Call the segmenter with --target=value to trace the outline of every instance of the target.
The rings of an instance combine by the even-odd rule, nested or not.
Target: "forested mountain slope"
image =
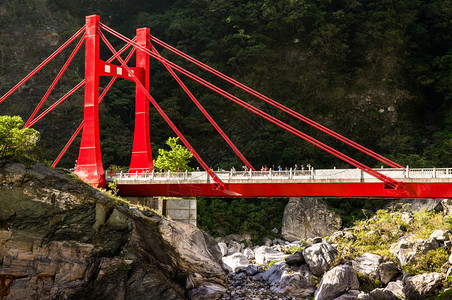
[[[397,162],[415,167],[428,166],[452,166],[452,28],[451,24],[452,2],[447,0],[420,1],[416,0],[371,1],[285,0],[278,1],[262,0],[245,1],[203,0],[166,1],[110,0],[93,1],[77,0],[4,0],[0,6],[0,91],[2,95],[83,25],[85,15],[99,14],[103,23],[130,37],[134,36],[135,28],[150,27],[151,34],[308,117],[382,154],[394,158]],[[318,168],[344,165],[340,161],[194,83],[184,78],[187,85],[255,167],[278,165],[310,164]],[[241,164],[159,62],[152,61],[151,93],[211,167],[238,168]],[[134,88],[129,82],[118,81],[101,105],[101,134],[104,165],[128,165],[132,145]],[[41,133],[45,159],[53,160],[83,118],[82,104],[83,93],[79,93],[35,126]],[[0,114],[18,114],[27,119],[65,60],[61,60],[48,68],[0,106]],[[323,135],[233,88],[213,78],[214,83],[321,140],[372,166],[378,165],[376,161],[364,157]],[[168,137],[175,135],[155,111],[151,110],[151,138],[155,156]],[[62,88],[51,95],[50,104],[83,78],[83,57],[79,56],[62,80]],[[62,161],[63,166],[72,167],[77,156],[76,144]],[[108,49],[102,49],[102,56],[109,56]],[[180,62],[166,51],[161,53]],[[199,73],[207,79],[213,79],[210,75]]]

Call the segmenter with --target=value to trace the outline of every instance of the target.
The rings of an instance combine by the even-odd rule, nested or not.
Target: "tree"
[[[39,141],[40,133],[32,128],[23,128],[24,122],[20,116],[0,116],[0,159],[9,159],[22,162],[34,162],[38,160],[41,153],[36,144]]]
[[[157,170],[162,168],[166,171],[169,170],[173,172],[180,171],[193,170],[188,165],[189,159],[193,156],[187,148],[179,144],[178,145],[179,137],[170,137],[166,142],[167,145],[170,146],[171,150],[158,149],[159,155],[155,161],[154,159],[154,166]]]

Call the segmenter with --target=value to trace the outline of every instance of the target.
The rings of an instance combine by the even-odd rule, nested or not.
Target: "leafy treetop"
[[[169,170],[173,172],[191,170],[193,169],[188,166],[189,159],[193,156],[187,148],[182,145],[178,144],[179,138],[177,137],[170,137],[166,142],[167,145],[170,146],[171,150],[158,149],[159,155],[155,161],[154,159],[154,166],[156,170],[162,169],[166,171]]]
[[[33,162],[38,160],[40,156],[40,151],[36,144],[39,141],[40,133],[32,128],[23,128],[24,122],[20,116],[0,116],[0,159],[5,159],[23,162]]]

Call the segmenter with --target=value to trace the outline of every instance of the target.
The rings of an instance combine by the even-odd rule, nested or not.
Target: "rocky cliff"
[[[39,163],[30,168],[20,164],[0,164],[0,297],[10,299],[174,299],[214,297],[223,293],[227,284],[227,277],[222,265],[220,249],[215,241],[202,231],[191,225],[168,220],[151,211],[129,205],[117,199],[116,200],[85,184],[63,170],[50,169]]]

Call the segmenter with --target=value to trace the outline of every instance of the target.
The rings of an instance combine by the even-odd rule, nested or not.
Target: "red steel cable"
[[[401,184],[393,179],[374,170],[359,162],[332,148],[314,139],[298,130],[283,122],[258,109],[236,97],[228,93],[203,79],[195,75],[175,64],[163,58],[156,55],[147,49],[135,43],[134,42],[135,47],[140,48],[140,50],[144,51],[154,58],[169,65],[178,71],[222,95],[234,102],[242,106],[281,127],[300,137],[322,149],[330,153],[355,166],[387,183],[395,188]],[[127,42],[131,40],[120,34],[101,23],[101,27],[113,35]]]
[[[26,82],[39,71],[50,61],[63,50],[71,43],[82,33],[85,31],[85,26],[84,26],[78,31],[68,40],[53,53],[39,65],[31,72],[4,95],[0,99],[0,103],[1,103],[13,93],[21,86]]]
[[[171,120],[161,108],[155,100],[150,94],[123,60],[119,56],[118,59],[123,67],[124,67],[135,82],[161,115],[183,143],[193,155],[195,158],[206,171],[215,183],[214,182],[214,187],[219,190],[224,190],[225,186],[223,182],[217,177],[202,159],[174,124]],[[101,37],[104,42],[113,54],[116,51],[109,42],[101,31]],[[145,49],[150,55],[150,51],[144,47],[142,47],[136,43],[134,43],[134,46],[141,49]],[[132,42],[128,37],[126,42]],[[102,26],[102,23],[99,24]]]
[[[52,83],[43,97],[38,105],[35,109],[32,114],[28,120],[25,124],[24,127],[29,127],[28,125],[33,119],[41,108],[44,103],[62,76],[77,53],[81,46],[85,40],[86,36],[86,34],[84,34],[74,49],[66,62],[63,66],[53,82]]]
[[[150,35],[151,40],[157,43],[167,49],[191,62],[223,79],[249,93],[291,115],[318,129],[363,152],[392,167],[404,169],[404,167],[390,160],[367,148],[349,139],[310,119],[289,108],[237,81],[199,61],[177,49]]]
[[[86,80],[83,80],[73,88],[61,98],[32,121],[28,123],[27,129],[35,124],[56,107],[60,104],[84,85],[85,81]],[[115,59],[117,55],[119,55],[129,48],[132,44],[128,44],[122,48],[117,54],[113,56],[108,60],[106,61],[109,63]]]
[[[83,127],[84,122],[83,120],[75,132],[65,146],[58,156],[52,164],[51,166],[54,167],[57,165],[65,153],[76,137],[80,132]]]
[[[83,127],[84,121],[81,122],[81,123],[58,156],[52,164],[52,167],[55,167],[59,162],[70,146],[72,144],[76,137],[80,132]],[[114,76],[110,81],[104,90],[99,98],[98,104],[99,103],[100,103],[115,81],[118,77]],[[135,51],[135,48],[133,48],[124,61],[128,62],[132,56]],[[130,44],[128,44],[117,53],[123,53],[128,47],[129,49]],[[113,57],[108,60],[108,62],[110,62],[117,58],[115,54]]]
[[[250,170],[256,171],[253,167],[224,132],[220,127],[213,119],[210,115],[204,108],[201,104],[177,75],[172,69],[171,67],[164,63],[163,64],[165,67],[186,93],[204,115],[214,127],[217,131],[223,138],[235,153]],[[159,52],[155,48],[151,43],[151,50],[157,55],[161,56]]]

